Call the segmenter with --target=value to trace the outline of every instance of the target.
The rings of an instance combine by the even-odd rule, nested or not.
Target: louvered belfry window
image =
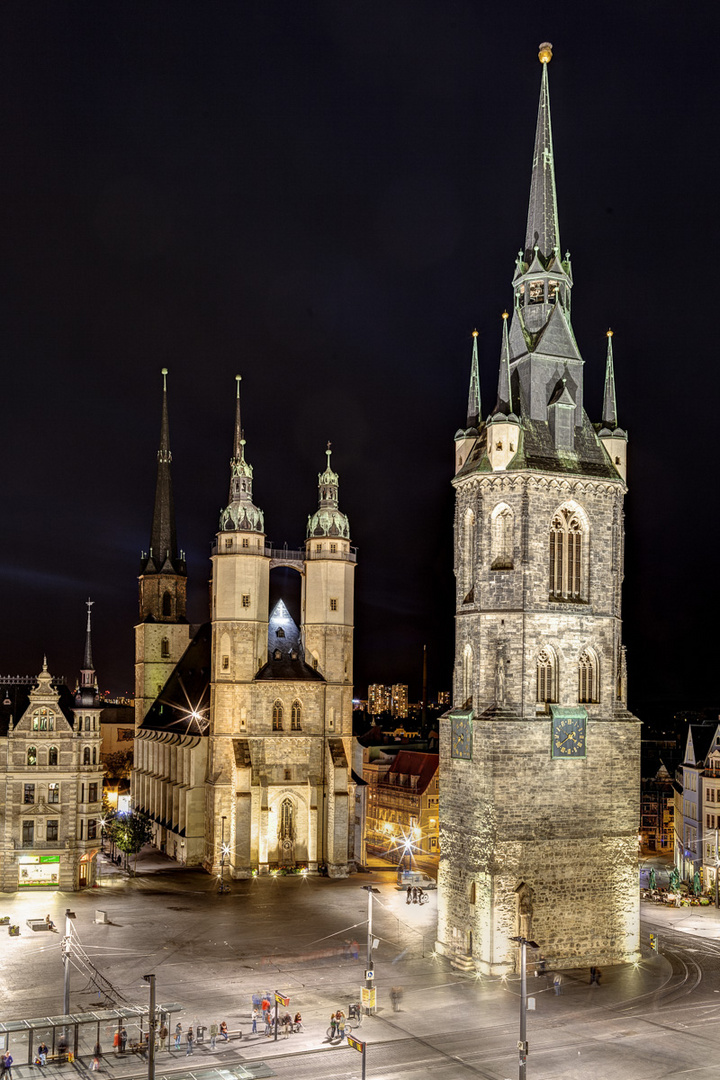
[[[583,542],[583,525],[579,515],[564,507],[553,518],[550,535],[549,582],[551,598],[559,599],[582,600]]]

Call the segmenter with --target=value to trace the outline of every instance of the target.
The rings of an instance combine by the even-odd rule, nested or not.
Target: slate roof
[[[270,614],[268,624],[268,662],[255,674],[255,681],[324,681],[323,676],[304,661],[304,650],[299,629],[283,601],[279,600]]]
[[[720,726],[716,721],[704,724],[693,724],[689,725],[688,735],[684,759],[684,763],[698,767],[702,767],[711,747],[714,736]],[[694,753],[694,762],[688,757],[688,750],[691,743]]]
[[[31,679],[25,684],[8,685],[4,686],[0,683],[0,737],[7,735],[10,728],[14,728],[30,706],[30,692],[37,684],[36,679]],[[75,698],[65,683],[53,687],[59,694],[58,705],[71,728],[74,720],[73,707]]]
[[[212,625],[208,622],[200,627],[160,693],[140,725],[139,730],[167,732],[176,734],[207,735],[209,726],[208,718]]]
[[[425,792],[438,769],[440,755],[415,751],[400,750],[382,782],[388,782],[391,776],[396,775],[418,776],[417,792],[421,794]]]

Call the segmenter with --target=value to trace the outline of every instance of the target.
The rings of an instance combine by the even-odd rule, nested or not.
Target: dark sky
[[[613,326],[620,422],[630,433],[624,611],[631,703],[646,721],[676,708],[717,702],[714,626],[718,516],[715,466],[718,354],[713,332],[718,171],[716,35],[703,17],[715,9],[658,2],[583,4],[444,2],[183,2],[71,3],[6,0],[0,11],[0,264],[2,672],[37,672],[45,650],[52,670],[73,679],[81,661],[85,596],[95,599],[95,660],[102,686],[118,692],[131,688],[139,552],[149,544],[163,365],[170,367],[171,437],[179,539],[188,554],[192,620],[205,619],[209,546],[227,497],[235,372],[242,373],[247,455],[255,470],[255,496],[273,544],[301,545],[329,438],[358,557],[356,613],[356,691],[364,695],[368,681],[407,681],[418,696],[423,642],[428,644],[430,691],[450,687],[453,648],[452,489],[453,434],[464,420],[472,329],[478,327],[484,411],[494,405],[503,308],[510,305],[514,257],[523,242],[540,73],[538,42],[555,44],[550,70],[561,242],[574,258],[573,323],[585,361],[586,408],[599,420],[607,326]]]

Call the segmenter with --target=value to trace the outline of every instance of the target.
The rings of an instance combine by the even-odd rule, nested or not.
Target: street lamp
[[[521,993],[520,1016],[520,1038],[518,1043],[519,1059],[519,1080],[526,1080],[526,1066],[528,1050],[526,1025],[527,993],[526,950],[528,945],[534,949],[539,949],[539,945],[534,941],[525,938],[521,936],[513,936],[510,940],[517,942],[521,949]]]
[[[367,892],[368,897],[367,938],[367,953],[366,962],[365,985],[368,992],[368,1001],[372,1001],[372,994],[369,992],[374,988],[373,951],[372,914],[372,902],[373,894],[379,894],[379,890],[370,885],[361,886]],[[374,1007],[368,1003],[365,1007],[369,1015]]]
[[[229,854],[229,847],[225,844],[224,835],[226,816],[223,815],[221,819],[221,837],[220,884],[218,890],[220,894],[230,891],[228,886],[225,885],[224,880],[225,856]]]

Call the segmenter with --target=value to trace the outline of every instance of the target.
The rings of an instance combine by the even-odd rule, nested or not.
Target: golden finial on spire
[[[473,338],[477,338],[479,333],[477,330],[478,329],[474,329],[472,333]]]
[[[548,42],[543,42],[539,47],[538,57],[541,63],[545,64],[549,63],[552,58],[552,44]]]
[[[509,318],[509,314],[507,310],[505,310],[502,314],[502,318],[503,320],[507,320]]]
[[[609,328],[606,333],[606,336],[609,338],[613,336],[614,332]]]

